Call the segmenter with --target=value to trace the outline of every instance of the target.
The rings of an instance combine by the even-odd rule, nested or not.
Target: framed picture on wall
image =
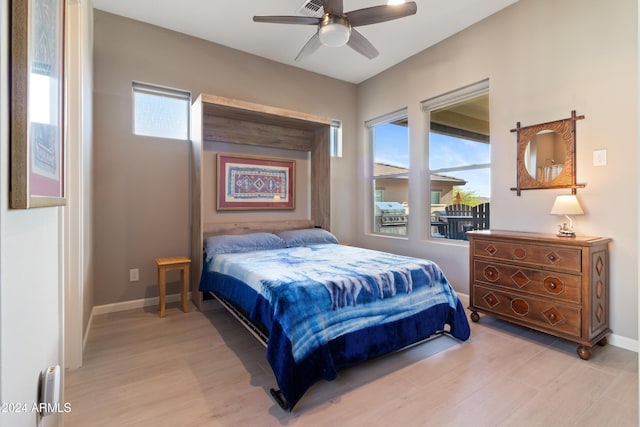
[[[285,209],[295,209],[295,160],[263,157],[246,156],[231,154],[217,154],[217,210]]]
[[[12,208],[27,208],[65,205],[65,148],[64,125],[64,28],[65,0],[12,0],[11,5],[11,62],[10,66],[11,80],[11,173],[10,204]]]

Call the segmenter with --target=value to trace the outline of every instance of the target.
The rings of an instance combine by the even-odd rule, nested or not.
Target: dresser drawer
[[[496,288],[488,287],[475,283],[473,287],[473,308],[501,315],[529,325],[575,336],[580,336],[581,318],[581,308],[556,303],[551,301],[509,292],[504,292]]]
[[[569,248],[557,246],[547,246],[514,242],[506,242],[480,239],[476,239],[473,244],[473,255],[482,257],[528,264],[532,266],[539,266],[552,268],[569,271],[582,272],[581,259],[581,249],[577,248]]]
[[[580,305],[581,299],[581,276],[529,268],[513,265],[474,260],[473,281],[482,282],[488,286],[494,285],[520,291],[547,298],[552,298]]]

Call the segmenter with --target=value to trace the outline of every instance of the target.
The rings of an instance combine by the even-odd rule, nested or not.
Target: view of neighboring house
[[[375,190],[376,194],[375,201],[398,202],[408,206],[408,169],[400,166],[380,163],[375,163],[374,168],[374,176],[379,177],[375,181]],[[431,186],[431,212],[443,210],[446,205],[455,203],[456,194],[453,188],[464,186],[467,181],[446,175],[432,173],[430,176]]]

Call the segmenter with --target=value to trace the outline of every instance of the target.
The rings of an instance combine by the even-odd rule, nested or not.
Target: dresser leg
[[[591,356],[591,350],[589,347],[583,346],[582,345],[577,348],[577,353],[580,358],[584,360],[589,360]]]
[[[477,312],[473,311],[472,310],[470,317],[473,322],[478,322],[480,318],[479,314]]]

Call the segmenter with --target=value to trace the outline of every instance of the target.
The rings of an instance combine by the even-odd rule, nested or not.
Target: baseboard
[[[608,343],[611,345],[628,350],[638,353],[640,348],[638,340],[631,339],[626,337],[614,334],[610,334],[608,337]]]
[[[456,293],[457,295],[460,300],[465,308],[467,308],[469,305],[469,296],[470,295],[457,292]]]
[[[143,299],[126,301],[98,306],[94,306],[92,310],[92,316],[123,311],[151,306],[157,306],[159,303],[159,297],[152,297]],[[169,303],[180,301],[180,293],[168,295],[166,297],[166,302]],[[188,293],[188,301],[191,301],[191,292]]]
[[[608,337],[608,343],[611,345],[628,350],[638,353],[640,350],[639,341],[622,336],[614,334],[610,334]],[[467,294],[457,293],[458,296],[462,303],[464,307],[469,307],[469,295]]]
[[[83,338],[83,353],[85,348],[90,330],[92,325],[93,318],[98,315],[123,311],[151,306],[157,306],[159,302],[159,297],[153,297],[142,299],[122,302],[98,306],[94,306],[91,311],[90,317]],[[180,294],[172,294],[166,296],[166,302],[169,303],[180,301]],[[188,301],[191,301],[191,291],[188,294]]]

